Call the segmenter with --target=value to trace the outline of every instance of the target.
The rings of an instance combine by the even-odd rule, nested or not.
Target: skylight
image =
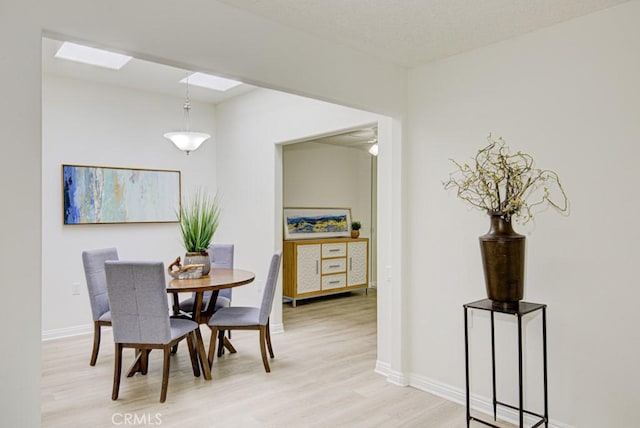
[[[232,88],[242,84],[242,82],[237,81],[220,77],[198,72],[191,74],[188,78],[188,82],[189,84],[202,87],[219,91],[226,91]],[[185,79],[180,80],[181,83],[186,83],[187,78],[183,78]]]
[[[93,65],[118,70],[128,63],[133,57],[102,50],[65,41],[55,55],[55,57],[64,59]]]

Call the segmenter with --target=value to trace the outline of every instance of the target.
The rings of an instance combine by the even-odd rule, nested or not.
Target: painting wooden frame
[[[179,223],[181,196],[181,172],[177,170],[167,170],[62,164],[63,225],[139,223]]]
[[[350,237],[351,213],[350,208],[304,208],[286,207],[283,214],[284,226],[284,240],[313,239],[337,237]]]

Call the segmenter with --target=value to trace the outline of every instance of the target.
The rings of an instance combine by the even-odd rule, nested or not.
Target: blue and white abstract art
[[[136,169],[72,165],[62,165],[63,185],[63,219],[65,225],[119,223],[175,222],[179,220],[176,213],[179,212],[181,177],[179,171]]]

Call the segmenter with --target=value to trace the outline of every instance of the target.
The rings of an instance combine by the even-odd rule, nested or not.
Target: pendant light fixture
[[[187,155],[192,151],[196,150],[202,143],[211,137],[209,134],[200,132],[194,132],[190,130],[190,111],[191,107],[189,95],[189,83],[188,78],[188,74],[185,80],[186,86],[186,98],[183,106],[184,110],[185,130],[165,133],[163,136],[173,142],[178,149],[185,151]]]

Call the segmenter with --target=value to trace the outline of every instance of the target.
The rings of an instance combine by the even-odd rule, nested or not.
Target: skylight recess
[[[220,77],[198,72],[192,74],[186,78],[180,80],[180,83],[186,83],[188,78],[188,84],[224,92],[232,88],[242,84],[242,82],[237,81]]]
[[[64,42],[55,55],[55,57],[73,61],[111,69],[119,70],[132,59],[132,57],[108,51],[68,42]]]

